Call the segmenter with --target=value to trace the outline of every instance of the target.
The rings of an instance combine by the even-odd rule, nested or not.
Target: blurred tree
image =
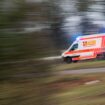
[[[91,0],[77,0],[78,2],[77,3],[78,11],[81,12],[86,12],[88,10],[88,6],[91,4]]]
[[[1,62],[5,61],[18,58],[18,56],[19,58],[18,53],[19,55],[18,50],[21,42],[20,39],[22,40],[18,33],[17,34],[17,30],[18,32],[21,26],[20,23],[21,25],[20,21],[21,22],[24,16],[24,5],[23,5],[24,3],[22,1],[18,3],[16,2],[15,2],[8,7],[8,3],[13,1],[11,1],[11,0],[9,1],[2,1],[1,5],[2,4],[3,5],[1,9],[0,10],[0,34],[1,32],[0,37],[0,61],[3,61]],[[17,5],[16,7],[12,5]],[[9,7],[8,8],[8,9],[5,8]]]
[[[50,37],[52,30],[51,32],[50,26],[51,22],[48,15],[44,14],[44,13],[49,12],[45,10],[48,10],[44,2],[40,2],[30,3],[24,0],[14,0],[7,0],[3,1],[0,1],[1,5],[5,5],[0,9],[0,82],[4,81],[5,79],[5,83],[8,83],[7,79],[8,80],[13,81],[16,83],[18,81],[26,81],[26,85],[28,80],[31,83],[35,85],[36,92],[32,91],[35,95],[36,96],[32,97],[33,101],[26,99],[24,102],[25,105],[28,105],[27,101],[32,104],[43,105],[50,105],[54,102],[49,98],[52,94],[52,89],[47,88],[47,83],[48,79],[52,76],[50,68],[50,64],[49,62],[41,61],[37,61],[39,58],[50,55],[55,52],[55,48],[53,44],[52,38]],[[12,104],[18,104],[23,105],[23,102],[24,97],[28,96],[28,92],[25,93],[25,95],[22,95],[22,92],[20,92],[17,87],[17,93],[11,98],[9,98]],[[23,86],[23,91],[26,90],[28,91],[28,87]],[[31,78],[28,74],[29,74],[33,75],[32,76]],[[8,102],[5,97],[4,101]],[[14,103],[14,99],[17,101]],[[9,3],[10,5],[9,7],[8,5]],[[30,89],[31,91],[31,87],[29,87]],[[18,97],[18,95],[20,96],[22,97]],[[7,5],[8,6],[8,10],[7,7]]]
[[[48,8],[47,12],[48,10],[47,15],[49,18],[49,20],[51,24],[51,30],[52,32],[51,37],[53,41],[53,43],[56,47],[56,52],[57,50],[58,54],[60,54],[59,50],[60,52],[63,48],[64,50],[65,44],[66,46],[67,41],[65,37],[64,33],[62,29],[62,26],[64,17],[62,13],[62,10],[61,10],[59,1],[53,0],[49,0],[48,4],[47,8],[48,6]]]

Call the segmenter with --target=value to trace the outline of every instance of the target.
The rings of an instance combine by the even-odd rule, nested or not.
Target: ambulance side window
[[[70,50],[71,51],[78,49],[78,44],[76,44],[78,43],[74,44]]]

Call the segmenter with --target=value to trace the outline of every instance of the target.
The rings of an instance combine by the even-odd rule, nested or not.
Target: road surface
[[[97,73],[105,73],[105,68],[94,68],[90,69],[86,69],[74,70],[67,70],[58,72],[57,74],[62,75],[75,74],[84,74]]]
[[[54,72],[53,76],[54,75],[61,76],[65,75],[76,74],[74,75],[79,74],[86,74],[99,73],[105,73],[105,68],[96,68],[92,69],[87,69],[73,70],[69,70]],[[46,76],[49,74],[44,74],[30,73],[25,73],[27,74],[22,74],[11,76],[14,77],[19,77],[30,78],[35,77]]]

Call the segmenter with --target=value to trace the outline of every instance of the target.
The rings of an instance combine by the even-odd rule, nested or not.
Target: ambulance
[[[77,37],[77,38],[66,51],[62,53],[62,57],[65,62],[67,63],[76,62],[81,60],[94,59],[94,58],[101,59],[105,59],[105,33],[101,34],[97,34],[89,35],[81,36]]]

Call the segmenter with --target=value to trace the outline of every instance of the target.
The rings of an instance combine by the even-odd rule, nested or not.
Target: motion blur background
[[[57,77],[54,73],[52,66],[57,63],[56,61],[52,62],[41,60],[44,57],[57,56],[61,55],[62,50],[67,49],[72,42],[74,41],[77,36],[89,34],[104,33],[105,31],[105,0],[0,0],[0,95],[0,105],[60,105],[57,99],[54,99],[54,94],[60,91],[56,86],[50,86],[51,82]]]

